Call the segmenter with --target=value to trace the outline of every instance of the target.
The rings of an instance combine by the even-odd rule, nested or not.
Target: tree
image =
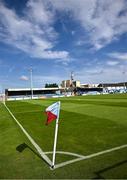
[[[49,88],[58,87],[58,84],[54,83],[48,84],[46,82],[45,87],[45,88]]]

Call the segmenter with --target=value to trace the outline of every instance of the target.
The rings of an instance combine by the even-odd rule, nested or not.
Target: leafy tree
[[[58,84],[54,83],[48,84],[46,82],[45,87],[45,88],[49,88],[58,87]]]

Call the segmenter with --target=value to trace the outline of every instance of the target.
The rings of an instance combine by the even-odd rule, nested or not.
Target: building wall
[[[98,87],[98,84],[81,84],[80,88],[81,87],[88,88],[86,87],[90,88],[94,88]]]
[[[66,80],[62,81],[62,84],[61,84],[63,88],[67,88],[71,87],[72,81],[70,80]]]
[[[68,88],[72,87],[73,84],[73,87],[80,87],[80,81],[73,81],[73,82],[70,80],[66,80],[62,81],[61,87],[62,86],[64,88]]]
[[[80,81],[74,81],[73,84],[75,87],[80,87],[81,85],[80,86]]]

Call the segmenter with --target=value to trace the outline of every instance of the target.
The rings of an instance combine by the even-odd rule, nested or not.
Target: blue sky
[[[29,69],[32,65],[33,71],[33,81],[34,87],[43,87],[47,83],[59,83],[65,79],[69,79],[71,71],[73,71],[75,80],[79,80],[83,83],[103,83],[127,81],[127,75],[127,0],[69,0],[21,0],[23,1],[15,0],[1,0],[0,3],[0,89],[5,88],[9,88],[30,87],[30,82],[29,78],[30,74]]]

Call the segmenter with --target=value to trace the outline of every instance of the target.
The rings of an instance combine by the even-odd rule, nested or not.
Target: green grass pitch
[[[82,96],[64,98],[54,99],[31,100],[21,101],[11,101],[6,103],[10,110],[31,136],[45,152],[52,151],[53,145],[55,121],[45,127],[46,116],[44,113],[46,107],[59,100],[61,101],[61,106],[58,137],[57,150],[75,153],[82,155],[87,155],[122,145],[127,143],[127,94],[121,94],[119,95],[101,95],[80,97]],[[79,161],[57,169],[52,171],[46,163],[38,156],[36,151],[33,146],[7,111],[2,102],[0,105],[0,178],[3,179],[21,179],[19,178],[26,179],[37,179],[41,178],[48,179],[94,179],[98,178],[113,179],[117,178],[126,179],[127,177],[127,148],[122,149],[102,155],[86,160]],[[56,158],[56,163],[59,163],[73,159],[73,156],[58,154]],[[28,146],[21,152],[17,151],[17,147],[24,143]],[[51,155],[47,155],[51,158]]]

